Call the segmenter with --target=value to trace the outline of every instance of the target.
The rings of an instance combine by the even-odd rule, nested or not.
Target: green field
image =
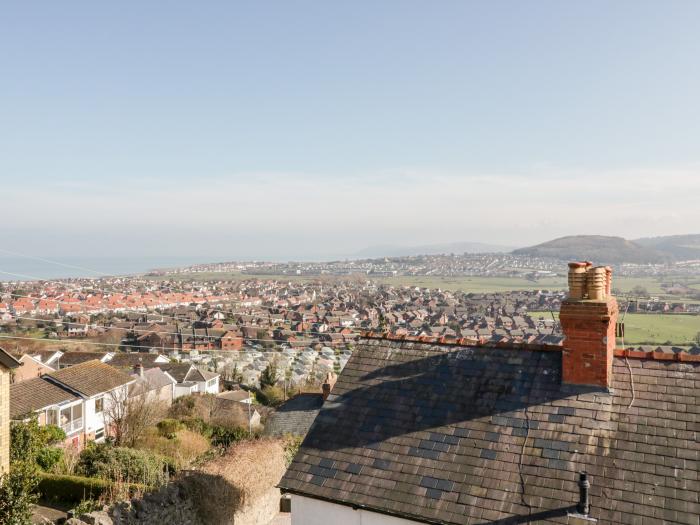
[[[398,286],[414,286],[466,292],[479,293],[530,290],[542,289],[557,290],[567,288],[566,278],[544,278],[536,281],[523,278],[511,277],[473,277],[413,276],[398,276],[396,277],[380,278],[375,280],[383,283]]]
[[[700,332],[700,316],[680,314],[627,314],[624,319],[625,325],[625,344],[661,344],[692,345]],[[530,316],[550,318],[551,313],[547,311],[530,312]],[[554,316],[558,318],[558,313],[554,311]]]

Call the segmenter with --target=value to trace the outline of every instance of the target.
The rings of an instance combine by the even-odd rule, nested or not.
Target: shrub
[[[190,417],[181,420],[182,424],[189,430],[198,433],[207,438],[211,438],[213,429],[210,424],[199,418]]]
[[[239,427],[214,426],[212,430],[211,442],[215,446],[229,447],[232,444],[250,437],[247,429]]]
[[[56,457],[56,452],[44,452],[51,445],[62,442],[66,436],[64,431],[58,427],[53,425],[48,425],[43,427],[39,427],[36,416],[25,422],[11,422],[11,436],[10,457],[11,461],[22,461],[39,462],[40,454],[43,460],[47,460],[51,456]]]
[[[77,446],[71,446],[73,445],[62,448],[63,452],[61,459],[53,468],[52,472],[56,474],[70,475],[74,475],[80,459],[80,451]]]
[[[38,490],[45,499],[72,504],[77,504],[85,500],[94,500],[103,498],[117,488],[115,483],[109,480],[76,476],[58,475],[54,474],[42,473],[39,480]],[[148,487],[138,484],[129,484],[126,486],[129,494],[144,492]]]
[[[157,424],[158,432],[159,430],[160,435],[165,437],[170,438],[174,437],[175,433],[183,428],[183,424],[179,421],[175,419],[164,419]]]
[[[301,445],[303,438],[299,436],[289,434],[284,436],[284,440],[283,447],[284,445],[285,462],[288,468],[291,464]]]
[[[63,449],[56,447],[45,447],[40,449],[37,455],[36,461],[43,471],[51,471],[57,464],[63,460],[64,454]]]
[[[38,474],[36,464],[32,461],[14,461],[11,466],[10,472],[2,475],[0,479],[0,523],[8,525],[28,525],[32,523],[32,506],[37,498],[34,492],[38,482]]]
[[[115,447],[108,444],[91,444],[81,453],[77,471],[84,475],[91,477],[98,477],[111,480],[157,486],[163,483],[169,469],[168,463],[164,457],[146,451],[120,447]]]
[[[172,462],[174,469],[181,469],[187,467],[196,459],[210,450],[210,443],[208,439],[200,434],[186,429],[181,429],[170,437],[165,437],[156,432],[151,432],[139,441],[138,445],[140,449],[144,449],[167,458]]]
[[[42,435],[36,416],[27,422],[11,422],[11,436],[10,461],[35,461],[37,453],[42,446]]]
[[[73,510],[74,516],[80,516],[84,514],[87,514],[96,510],[99,510],[102,506],[98,501],[91,499],[83,499]]]
[[[55,425],[47,425],[40,427],[40,431],[41,441],[43,445],[55,445],[62,442],[66,439],[66,435],[64,431],[59,427]]]
[[[283,402],[284,398],[284,392],[280,387],[276,386],[267,386],[262,389],[262,395],[260,401],[265,405],[274,407],[279,406]]]

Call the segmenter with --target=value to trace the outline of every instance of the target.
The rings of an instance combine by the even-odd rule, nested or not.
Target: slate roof
[[[52,380],[66,386],[71,389],[87,397],[110,391],[118,387],[134,381],[130,376],[115,368],[98,360],[93,360],[43,375],[41,379]]]
[[[143,393],[155,390],[159,390],[164,387],[170,385],[174,385],[174,379],[170,377],[167,373],[158,368],[153,368],[144,371],[143,377],[133,373],[131,377],[136,381],[129,385],[129,396],[144,394]]]
[[[112,366],[119,368],[132,368],[137,365],[141,364],[146,368],[151,368],[157,365],[156,360],[162,356],[158,354],[144,353],[131,352],[133,353],[123,352],[118,352],[107,362]]]
[[[106,352],[76,351],[72,351],[68,352],[64,352],[58,361],[61,367],[68,367],[94,360],[102,360],[109,354]]]
[[[699,525],[700,395],[700,362],[615,357],[613,391],[561,384],[561,351],[452,346],[417,342],[371,339],[362,341],[350,359],[279,486],[286,491],[427,523],[463,524],[484,523],[589,523],[566,515],[578,501],[577,472],[587,470],[591,483],[591,516],[601,524],[624,523],[678,523]]]
[[[59,386],[38,377],[23,381],[10,385],[10,418],[15,419],[34,412],[41,409],[64,402],[74,401],[80,399],[80,397]]]
[[[323,404],[323,396],[319,393],[304,393],[296,396],[290,399],[278,407],[274,413],[269,419],[266,426],[266,434],[273,436],[282,436],[286,434],[291,434],[297,436],[305,436],[318,414]]]
[[[186,381],[191,369],[193,365],[186,363],[154,363],[154,367],[155,366],[166,372],[172,376],[178,383],[182,383]]]

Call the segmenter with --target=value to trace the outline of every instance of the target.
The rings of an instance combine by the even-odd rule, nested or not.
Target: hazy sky
[[[587,1],[373,1],[169,2],[16,2],[4,4],[0,18],[0,246],[34,255],[189,255],[194,252],[214,257],[347,255],[373,244],[421,245],[463,240],[522,245],[574,233],[614,234],[631,237],[700,231],[700,1]]]

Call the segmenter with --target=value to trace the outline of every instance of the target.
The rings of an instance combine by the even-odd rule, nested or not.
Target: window
[[[104,439],[105,435],[104,426],[103,428],[97,429],[95,432],[95,441],[100,441]]]
[[[77,404],[61,409],[59,414],[60,426],[67,434],[80,430],[83,426],[83,415],[82,404]]]
[[[57,410],[53,409],[49,409],[46,413],[46,420],[47,424],[52,425],[58,425],[58,414]]]
[[[104,399],[105,398],[102,397],[95,399],[95,413],[98,414],[102,413],[104,409]]]

